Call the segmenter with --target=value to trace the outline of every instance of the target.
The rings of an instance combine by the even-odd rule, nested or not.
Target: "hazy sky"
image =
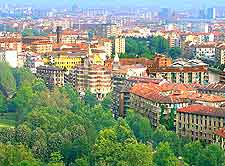
[[[24,4],[26,3],[33,4],[36,6],[42,6],[46,7],[46,6],[50,7],[63,6],[67,6],[67,7],[76,2],[79,6],[84,7],[95,7],[99,6],[100,7],[105,6],[109,7],[111,6],[116,7],[120,6],[127,7],[125,6],[133,7],[137,6],[142,7],[146,6],[169,7],[178,8],[195,7],[199,7],[220,6],[225,6],[225,0],[0,0],[1,3],[5,3],[3,2],[10,3]]]

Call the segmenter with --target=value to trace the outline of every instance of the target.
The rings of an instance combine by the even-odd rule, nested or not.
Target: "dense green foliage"
[[[28,29],[24,29],[22,32],[22,36],[24,37],[29,36],[46,36],[49,34],[47,32],[41,31],[40,31],[36,29],[26,28]]]
[[[170,48],[169,45],[168,41],[164,38],[160,36],[155,36],[157,37],[143,38],[127,38],[126,41],[126,53],[119,56],[122,58],[129,58],[144,57],[150,59],[152,58],[155,53],[164,54],[165,54],[172,58],[172,59],[176,59],[180,57],[182,53],[182,51],[180,48],[176,47]]]
[[[15,125],[0,127],[0,165],[5,166],[43,166],[62,166],[66,165],[71,166],[136,166],[168,166],[191,165],[200,166],[204,165],[209,166],[221,166],[225,164],[225,158],[224,151],[216,145],[212,145],[204,146],[200,143],[178,138],[176,134],[172,131],[168,131],[163,125],[155,129],[152,128],[148,119],[130,110],[127,117],[128,118],[115,120],[109,108],[111,103],[109,94],[103,101],[98,101],[88,90],[82,100],[77,92],[69,85],[49,91],[46,87],[43,81],[38,79],[25,69],[20,69],[12,70],[6,65],[0,65],[4,66],[0,72],[0,84],[8,91],[8,87],[12,86],[14,95],[10,98],[1,93],[0,98],[1,119],[0,124],[5,122],[2,120],[14,119]],[[5,82],[8,78],[12,79],[13,83],[5,88]],[[8,72],[3,74],[3,70]],[[175,116],[171,113],[171,117]],[[10,117],[15,115],[15,118]]]
[[[149,48],[155,52],[156,53],[164,54],[167,53],[167,52],[169,48],[169,44],[168,40],[167,40],[164,38],[160,36],[155,36],[157,37],[153,37],[149,39]]]
[[[9,97],[13,95],[15,93],[16,89],[16,84],[15,79],[12,72],[10,68],[7,64],[3,63],[0,63],[0,90],[4,96]]]
[[[169,48],[168,51],[168,56],[172,58],[172,59],[176,59],[180,57],[182,53],[182,52],[181,48],[177,47],[172,47],[174,48]]]
[[[153,56],[153,54],[154,52],[148,48],[147,43],[147,41],[143,39],[139,39],[127,38],[126,41],[126,53],[119,56],[122,58],[132,58],[143,57],[151,59]]]

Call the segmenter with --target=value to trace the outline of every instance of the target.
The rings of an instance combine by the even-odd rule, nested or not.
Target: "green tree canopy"
[[[151,126],[150,122],[148,118],[144,117],[138,113],[133,112],[135,111],[129,110],[127,115],[126,120],[130,127],[134,133],[135,137],[140,141],[145,143],[149,141],[151,141],[152,133],[153,135],[153,130]]]
[[[4,63],[1,63],[0,61],[0,90],[2,93],[4,95],[8,97],[12,97],[16,91],[16,82],[14,78],[13,73],[11,69],[8,64]]]
[[[168,52],[168,56],[172,58],[172,59],[176,59],[180,57],[182,53],[182,52],[181,48],[177,47],[172,47],[174,48],[169,48]]]
[[[179,166],[179,161],[174,154],[168,142],[164,143],[161,143],[157,146],[156,151],[153,156],[153,160],[156,165],[159,166]]]
[[[168,41],[164,38],[160,36],[156,36],[156,37],[151,38],[149,44],[150,49],[157,53],[167,53],[168,49],[169,49],[169,45]]]
[[[21,145],[10,145],[0,144],[0,157],[1,155],[0,161],[0,165],[3,166],[13,166],[17,165],[21,166],[24,165],[39,166],[43,165],[41,162],[34,158],[32,154],[25,146]]]
[[[40,32],[38,30],[30,28],[26,28],[28,29],[24,29],[22,32],[22,36],[24,37],[29,36],[39,36],[40,34]]]
[[[197,141],[196,142],[192,142],[184,146],[184,154],[183,154],[185,162],[191,165],[193,165],[200,166],[203,159],[203,147],[201,143]]]

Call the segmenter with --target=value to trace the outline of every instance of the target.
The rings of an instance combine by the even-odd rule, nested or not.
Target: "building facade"
[[[181,60],[181,61],[178,60],[171,65],[166,67],[154,67],[149,66],[147,71],[150,78],[166,79],[166,80],[171,82],[174,83],[181,83],[190,84],[194,83],[203,84],[208,84],[209,80],[208,69],[208,65],[204,63],[195,60],[185,61]]]
[[[127,51],[125,49],[126,43],[125,38],[121,37],[116,37],[114,40],[113,46],[114,54],[119,54],[117,55],[121,54],[123,54]]]
[[[52,42],[48,41],[38,41],[31,43],[31,49],[33,52],[42,54],[49,53],[53,51],[53,46]]]
[[[214,131],[218,130],[219,128],[223,128],[225,124],[225,109],[223,108],[218,108],[200,105],[191,105],[177,110],[176,117],[176,132],[178,136],[190,138],[193,140],[200,140],[209,143],[213,143],[214,141],[214,136],[213,138]]]
[[[47,66],[39,66],[39,68],[38,66],[36,70],[37,74],[36,72],[37,77],[42,78],[46,83],[46,85],[50,88],[54,88],[52,87],[57,86],[61,87],[64,86],[64,73],[63,69],[57,67]]]
[[[79,93],[83,93],[87,90],[89,90],[93,93],[96,94],[96,97],[101,100],[102,99],[109,93],[111,92],[112,85],[111,82],[111,72],[101,65],[87,64],[89,65],[85,64],[84,65],[80,65],[76,67],[72,70],[71,71],[69,75],[69,81]]]
[[[85,60],[86,55],[79,53],[74,54],[76,53],[71,54],[73,53],[69,54],[55,55],[50,56],[50,60],[53,65],[54,63],[54,66],[59,67],[63,69],[68,70],[68,71],[73,69],[75,67],[84,63],[84,58]]]

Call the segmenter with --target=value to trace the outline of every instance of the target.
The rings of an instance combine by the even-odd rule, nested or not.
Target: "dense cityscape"
[[[161,7],[141,4],[129,6],[109,4],[105,6],[101,4],[90,7],[78,2],[54,7],[35,5],[31,3],[11,3],[2,1],[0,5],[0,166],[7,166],[225,166],[225,6],[219,5],[207,5],[187,7]]]

